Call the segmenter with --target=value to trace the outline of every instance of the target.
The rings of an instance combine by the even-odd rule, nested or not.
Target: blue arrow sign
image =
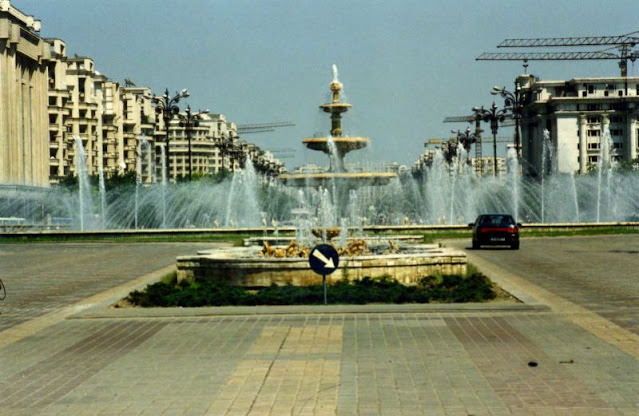
[[[309,256],[309,264],[312,270],[321,275],[327,275],[333,273],[337,268],[339,264],[339,256],[336,250],[333,246],[326,244],[319,244],[312,249]]]

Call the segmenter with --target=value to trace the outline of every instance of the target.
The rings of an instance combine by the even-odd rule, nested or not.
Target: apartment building
[[[179,177],[188,177],[189,171],[189,160],[191,164],[191,172],[195,175],[202,175],[215,174],[225,169],[234,171],[242,165],[234,161],[233,152],[239,145],[236,123],[227,122],[225,115],[221,114],[213,114],[206,112],[192,112],[198,114],[196,122],[189,126],[185,125],[186,112],[182,111],[169,122],[169,138],[171,142],[169,160],[169,177],[175,180]],[[158,116],[156,120],[158,128],[155,132],[155,140],[158,144],[158,148],[165,147],[166,141],[166,129],[163,118]],[[160,156],[157,160],[158,170],[162,165],[162,161]],[[191,149],[189,158],[189,140]],[[157,154],[163,154],[162,149]]]
[[[39,36],[41,22],[13,7],[8,0],[0,0],[0,181],[0,185],[47,187],[48,183],[48,161],[49,153],[47,137],[48,125],[47,64],[50,57],[49,44]]]
[[[495,174],[499,177],[503,177],[507,172],[507,164],[504,157],[496,157],[497,167],[495,171],[494,167],[495,159],[493,156],[484,156],[480,158],[469,156],[468,160],[470,164],[470,169],[480,176],[491,176]],[[411,171],[414,176],[419,176],[424,175],[427,170],[432,166],[438,152],[442,152],[441,146],[431,147],[424,151],[413,165]],[[439,144],[442,140],[431,140],[431,144]],[[456,139],[452,138],[452,142],[456,144]],[[445,161],[445,157],[442,153],[441,158]]]
[[[58,39],[47,39],[51,46],[51,58],[48,64],[49,106],[49,174],[51,183],[57,183],[66,176],[76,174],[76,157],[80,144],[85,156],[88,175],[96,175],[101,172],[107,177],[134,171],[142,183],[161,181],[164,163],[163,155],[166,150],[167,131],[162,114],[158,112],[152,91],[147,87],[140,87],[126,83],[122,85],[97,71],[93,59],[86,57],[68,57],[65,43]],[[225,115],[204,113],[200,115],[197,125],[188,127],[183,123],[186,115],[183,110],[169,121],[168,135],[171,145],[169,149],[169,180],[188,177],[189,173],[205,175],[217,173],[224,169],[233,170],[240,168],[251,147],[239,140],[235,123],[227,121]]]
[[[517,79],[525,99],[522,117],[522,156],[525,161],[526,173],[535,176],[542,172],[542,160],[551,163],[551,159],[558,172],[584,174],[600,162],[629,162],[636,161],[639,150],[638,140],[639,132],[639,77],[606,77],[576,78],[565,81],[538,80],[531,75],[524,75]],[[544,130],[548,130],[551,142],[544,144]],[[610,144],[605,143],[603,139],[608,137],[606,133],[610,134]],[[547,153],[543,157],[545,150],[550,147],[554,153]],[[549,172],[548,165],[543,171]]]
[[[283,171],[285,166],[272,155],[239,138],[236,124],[227,120],[224,114],[202,114],[196,126],[184,125],[184,111],[172,118],[167,128],[150,87],[137,87],[127,79],[123,85],[98,72],[93,58],[68,54],[66,43],[62,39],[40,37],[41,22],[15,8],[9,0],[0,0],[0,111],[0,186],[47,187],[78,171],[78,156],[82,150],[87,173],[91,175],[103,174],[107,177],[133,171],[144,184],[162,180],[167,136],[170,141],[168,179],[173,180],[193,174],[215,174],[224,169],[233,171],[243,166],[247,156],[251,157],[261,172],[270,175]]]

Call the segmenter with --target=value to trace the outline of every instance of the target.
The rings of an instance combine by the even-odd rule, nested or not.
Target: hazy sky
[[[524,71],[520,62],[490,62],[474,61],[481,52],[511,50],[495,48],[505,38],[619,35],[639,31],[639,3],[635,0],[445,0],[107,0],[12,0],[12,5],[42,21],[41,36],[64,39],[69,54],[93,57],[98,70],[111,79],[122,82],[125,77],[160,94],[168,87],[171,92],[188,88],[192,96],[186,101],[194,109],[209,109],[239,124],[290,121],[296,125],[267,133],[246,135],[241,137],[266,149],[295,149],[294,158],[282,159],[289,168],[308,162],[328,164],[325,157],[304,148],[300,140],[318,133],[327,134],[331,126],[327,116],[317,106],[328,101],[332,64],[337,64],[347,101],[354,106],[343,118],[344,133],[371,137],[371,146],[346,160],[394,161],[411,166],[423,150],[425,139],[450,136],[450,129],[465,129],[466,125],[442,123],[446,116],[470,114],[472,106],[490,106],[494,98],[501,107],[504,101],[489,94],[493,84],[512,88],[515,76]],[[619,76],[617,61],[531,62],[527,71],[543,79],[568,79],[581,76]],[[639,76],[639,62],[629,65],[629,76]],[[512,130],[502,129],[500,135],[512,135]]]

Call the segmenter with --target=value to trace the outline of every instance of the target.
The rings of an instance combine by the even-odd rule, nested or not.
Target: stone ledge
[[[322,277],[311,270],[307,258],[274,258],[257,256],[257,249],[253,247],[203,251],[193,256],[181,256],[177,258],[177,278],[179,283],[184,280],[193,281],[210,279],[233,285],[251,287],[265,287],[274,283],[280,285],[288,284],[299,285],[322,284]],[[430,250],[396,254],[341,257],[338,269],[327,277],[328,284],[344,279],[351,280],[359,280],[365,277],[378,278],[387,276],[407,285],[415,284],[421,277],[436,274],[466,274],[467,258],[465,252],[444,248],[438,248]]]

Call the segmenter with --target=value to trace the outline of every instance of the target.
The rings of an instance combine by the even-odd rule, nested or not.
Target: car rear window
[[[485,226],[504,227],[514,225],[514,219],[509,215],[491,215],[489,216],[483,216],[480,221],[480,225]]]

